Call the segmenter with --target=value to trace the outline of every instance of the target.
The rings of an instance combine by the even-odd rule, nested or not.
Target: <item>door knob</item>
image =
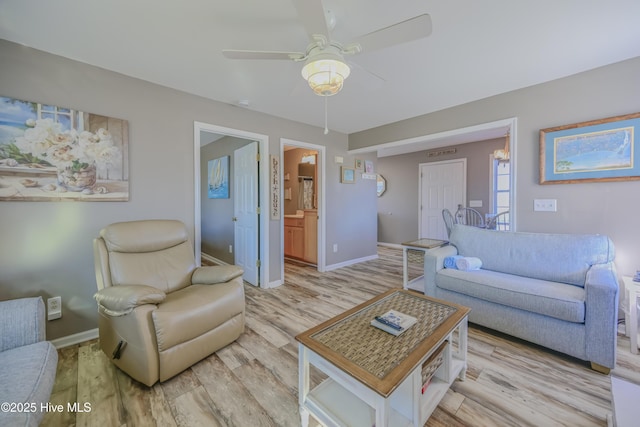
[[[236,222],[238,220],[237,217],[233,216],[235,217],[232,217],[232,221]]]

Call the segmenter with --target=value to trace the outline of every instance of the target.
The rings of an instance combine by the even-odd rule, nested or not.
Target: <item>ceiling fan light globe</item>
[[[342,88],[344,80],[350,75],[350,68],[342,61],[334,59],[318,59],[306,63],[302,70],[302,76],[308,83],[311,88],[317,95],[324,96],[330,96],[339,92]]]

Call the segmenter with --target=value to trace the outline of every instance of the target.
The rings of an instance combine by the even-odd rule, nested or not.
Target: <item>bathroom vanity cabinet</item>
[[[317,210],[311,209],[309,210],[304,210],[303,214],[289,215],[285,215],[284,220],[284,256],[300,259],[313,264],[317,264]]]

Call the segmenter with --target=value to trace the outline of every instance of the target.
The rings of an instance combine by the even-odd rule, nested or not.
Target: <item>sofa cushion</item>
[[[441,288],[500,304],[576,323],[585,323],[585,292],[583,288],[565,284],[491,271],[485,270],[472,271],[468,272],[451,269],[442,269],[436,276],[436,285]]]
[[[457,249],[459,255],[481,258],[483,269],[538,279],[570,284],[583,287],[587,272],[592,265],[610,262],[614,260],[614,247],[610,239],[603,235],[556,234],[543,233],[502,232],[455,224],[451,232],[450,241]]]
[[[44,414],[40,405],[48,402],[55,380],[58,356],[55,348],[48,340],[35,343],[0,352],[0,402],[28,403],[27,410],[12,412],[0,411],[0,426],[38,426]]]

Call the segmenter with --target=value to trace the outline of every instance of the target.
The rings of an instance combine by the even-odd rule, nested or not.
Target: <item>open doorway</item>
[[[284,273],[284,260],[299,262],[314,266],[320,271],[324,271],[325,262],[324,225],[324,216],[325,202],[324,191],[325,185],[324,181],[325,147],[291,140],[281,139],[282,187],[282,208],[283,217],[282,221],[283,275]]]
[[[236,235],[237,229],[236,217],[237,200],[246,196],[240,188],[235,187],[234,170],[234,160],[244,147],[254,145],[258,153],[268,153],[268,136],[198,122],[194,122],[194,140],[195,228],[194,239],[196,260],[199,264],[203,257],[212,258],[215,263],[238,264],[239,260],[255,268],[244,270],[251,273],[251,277],[244,277],[248,282],[256,286],[269,287],[269,252],[268,248],[269,236],[269,228],[268,215],[259,215],[260,204],[268,201],[268,185],[259,185],[260,182],[268,182],[268,162],[259,162],[259,157],[255,157],[255,187],[258,191],[251,197],[255,199],[255,226],[251,235],[239,240]],[[209,168],[211,163],[218,165],[217,161],[221,162],[229,168],[226,172],[233,182],[229,183],[228,194],[217,198],[209,198],[208,192],[210,173]],[[243,246],[255,241],[255,250]]]

